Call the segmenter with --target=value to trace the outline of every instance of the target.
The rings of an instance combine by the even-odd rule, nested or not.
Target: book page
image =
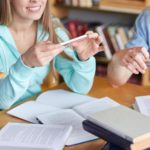
[[[85,118],[87,118],[88,115],[98,112],[114,107],[121,105],[110,98],[108,97],[103,97],[105,98],[101,98],[95,101],[90,102],[85,104],[79,105],[74,107],[73,110],[74,110],[79,114]]]
[[[7,114],[17,117],[30,122],[34,123],[38,123],[37,119],[36,121],[36,116],[41,113],[50,112],[52,112],[60,110],[59,108],[54,107],[47,105],[41,104],[34,101],[28,101],[30,102],[26,102],[8,111]]]
[[[71,126],[50,125],[29,124],[17,123],[16,123],[8,123],[0,132],[0,150],[2,147],[7,148],[7,147],[12,148],[9,150],[11,150],[15,147],[20,148],[22,147],[27,149],[29,148],[33,149],[35,148],[38,150],[62,150],[68,137],[71,132],[72,129]]]
[[[60,108],[65,108],[69,109],[77,105],[89,102],[93,100],[95,100],[97,99],[89,96],[78,94],[76,93],[63,90],[51,90],[43,93],[39,96],[38,97],[36,101],[41,103],[44,104],[49,105]]]
[[[135,107],[133,107],[137,109],[136,110],[145,115],[150,117],[150,95],[146,95],[148,96],[138,96],[134,99],[136,99],[135,103]]]
[[[71,135],[70,135],[68,140],[66,144],[67,146],[81,143],[96,139],[98,138],[87,132],[83,129],[82,124],[83,120],[86,120],[80,116],[72,110],[68,109],[65,110],[62,110],[58,112],[52,113],[47,113],[39,115],[37,117],[42,123],[46,124],[50,124],[67,125],[71,125],[73,128]]]

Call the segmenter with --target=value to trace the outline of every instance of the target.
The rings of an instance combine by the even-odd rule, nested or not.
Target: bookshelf
[[[105,10],[120,12],[134,14],[138,14],[150,3],[146,2],[149,0],[102,0],[100,4],[100,9]]]
[[[104,11],[124,13],[133,14],[138,14],[146,7],[150,6],[150,0],[101,0],[95,5],[92,4],[92,1],[90,5],[86,5],[86,2],[82,4],[82,6],[76,2],[75,4],[74,1],[79,1],[77,0],[65,0],[66,2],[65,4],[62,0],[59,1],[59,3],[56,3],[56,0],[53,0],[55,5],[55,8],[61,9],[63,8],[66,12],[70,9],[76,9],[92,11]],[[68,1],[69,1],[70,1],[69,4]],[[91,1],[93,0],[90,0]],[[72,4],[71,2],[72,1]]]
[[[50,4],[50,9],[52,13],[56,16],[60,18],[62,18],[68,15],[68,11],[64,8],[63,7],[59,8],[56,7],[56,0],[49,0]]]
[[[86,5],[87,1],[93,1],[91,0],[80,0],[81,1],[85,3],[83,4],[82,2],[82,5],[76,2],[79,1],[79,0],[51,0],[50,0],[52,5],[52,10],[56,10],[52,12],[57,16],[61,18],[67,17],[71,20],[75,20],[76,19],[81,20],[85,22],[96,20],[100,21],[105,24],[110,25],[118,25],[129,26],[133,26],[133,25],[138,14],[145,8],[149,6],[150,6],[150,0],[101,0],[96,4],[88,3],[90,4]],[[102,76],[106,76],[106,70],[105,72],[104,67],[106,68],[109,61],[106,57],[100,56],[96,56],[97,64],[97,70],[96,71],[102,70]],[[149,75],[147,72],[145,75],[135,75],[136,80],[131,78],[130,81],[131,82],[148,86],[145,81]],[[97,75],[101,75],[101,73],[96,72]],[[98,66],[101,65],[101,67]]]

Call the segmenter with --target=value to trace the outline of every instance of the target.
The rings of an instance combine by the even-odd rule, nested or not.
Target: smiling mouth
[[[41,8],[41,6],[37,6],[33,7],[27,7],[27,10],[31,12],[36,12],[40,10]]]

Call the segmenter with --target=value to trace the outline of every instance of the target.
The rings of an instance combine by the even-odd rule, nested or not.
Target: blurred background
[[[133,28],[135,21],[137,17],[146,7],[150,6],[150,0],[50,0],[52,13],[56,16],[60,18],[70,33],[72,39],[83,34],[88,30],[93,30],[100,34],[103,39],[103,42],[106,46],[106,50],[96,55],[96,76],[106,76],[106,70],[108,62],[111,60],[113,54],[120,49],[124,49],[128,41],[132,39],[132,36],[134,32],[134,28]],[[134,75],[130,78],[129,82],[137,84],[146,86],[150,86],[150,73],[149,68],[144,75],[138,74],[140,75]]]

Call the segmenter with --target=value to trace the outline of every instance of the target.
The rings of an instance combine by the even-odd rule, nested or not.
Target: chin
[[[32,20],[35,20],[36,21],[41,19],[41,15],[40,17],[31,17],[28,19]]]
[[[31,15],[25,18],[28,18],[26,19],[33,20],[40,20],[42,16],[43,15]]]
[[[26,12],[26,18],[34,20],[39,20],[41,18],[44,11],[44,7],[34,6],[30,7],[27,7]]]

